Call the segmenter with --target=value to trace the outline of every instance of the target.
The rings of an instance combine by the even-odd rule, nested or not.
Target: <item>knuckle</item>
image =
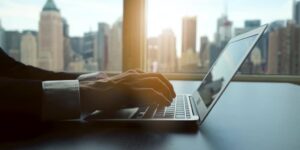
[[[150,78],[151,81],[155,83],[159,83],[160,81],[160,79],[156,77],[154,77]]]
[[[133,72],[132,72],[128,74],[127,77],[127,78],[131,79],[135,79],[137,77],[137,73]]]
[[[134,73],[137,72],[133,69],[131,69],[126,72],[130,73]]]

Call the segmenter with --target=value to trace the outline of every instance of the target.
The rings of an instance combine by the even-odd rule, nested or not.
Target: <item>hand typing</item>
[[[113,110],[128,107],[135,107],[148,105],[155,104],[165,105],[165,106],[169,105],[176,96],[173,87],[169,81],[162,75],[157,73],[147,73],[137,70],[130,70],[118,75],[94,81],[80,81],[80,93],[82,109],[87,112],[91,112],[95,110]]]

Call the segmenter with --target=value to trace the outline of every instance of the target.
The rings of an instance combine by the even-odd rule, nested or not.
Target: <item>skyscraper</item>
[[[33,31],[24,31],[22,36],[21,39],[21,62],[25,64],[33,66],[37,66],[37,32]]]
[[[98,67],[96,60],[96,32],[95,32],[89,31],[91,32],[84,33],[83,42],[83,56],[86,63],[85,62],[85,67],[84,67],[86,71],[96,71],[98,70],[97,66]]]
[[[210,48],[210,66],[212,65],[217,58],[228,42],[231,39],[232,35],[232,30],[233,22],[228,19],[227,12],[227,8],[225,12],[219,19],[218,17],[217,24],[217,30],[214,36],[214,38],[215,38],[213,43],[211,43]]]
[[[159,46],[158,43],[159,39],[156,37],[151,37],[153,38],[149,38],[147,43],[148,47],[147,52],[147,71],[154,72],[158,72],[158,68],[159,52],[158,54],[159,50]]]
[[[292,23],[288,23],[286,27],[275,30],[270,33],[269,41],[268,68],[268,73],[271,74],[280,74],[295,75],[299,75],[300,73],[300,67],[299,69],[300,61],[299,57],[300,55],[300,46],[299,42],[300,38],[300,27]]]
[[[105,23],[99,23],[98,25],[97,38],[97,48],[95,56],[96,56],[97,61],[98,65],[98,69],[101,70],[105,70],[107,66],[108,48],[109,25]]]
[[[193,17],[183,17],[182,24],[182,52],[189,51],[187,50],[191,50],[195,52],[196,52],[196,38],[197,28],[196,30],[197,24],[197,19],[194,15]]]
[[[298,1],[294,0],[294,1],[293,5],[294,4],[293,8],[294,6],[293,11],[293,18],[296,23],[296,24],[300,25],[300,1]]]
[[[222,17],[218,19],[217,23],[217,27],[216,40],[215,40],[217,44],[218,45],[219,45],[222,50],[223,48],[231,38],[232,36],[232,29],[233,23],[228,19],[227,15],[223,15]]]
[[[93,32],[92,31],[84,33],[83,42],[83,47],[82,52],[84,59],[92,59],[97,60],[95,59],[96,43],[96,32]]]
[[[202,38],[201,36],[200,46],[201,44],[200,49],[200,66],[202,70],[200,70],[204,72],[208,71],[208,70],[210,63],[210,45],[209,40],[207,36],[203,36]]]
[[[2,23],[0,19],[0,47],[5,50],[6,50],[5,47],[6,47],[5,44],[5,30],[2,26]]]
[[[113,25],[110,31],[108,41],[109,45],[108,50],[108,59],[107,70],[110,71],[122,71],[122,23],[123,25],[122,20],[117,20]]]
[[[240,28],[235,28],[234,33],[235,36],[245,33],[258,27],[261,26],[261,21],[259,20],[246,20],[244,23],[244,27]]]
[[[69,63],[72,61],[73,51],[71,45],[69,34],[69,26],[66,19],[64,18],[62,19],[63,25],[63,44],[64,60],[64,70],[67,70],[68,68]]]
[[[260,26],[261,26],[261,21],[259,20],[246,20],[244,24],[245,24],[245,28],[253,28],[251,29],[256,28]]]
[[[21,33],[18,31],[6,31],[5,34],[5,43],[6,47],[5,48],[9,56],[10,56],[15,59],[15,60],[20,61],[21,54],[20,53]]]
[[[159,37],[158,43],[159,49],[159,59],[158,70],[161,72],[176,72],[177,70],[177,66],[176,47],[176,38],[172,30],[168,29],[164,29]]]
[[[63,32],[63,27],[62,18],[59,10],[56,6],[53,0],[47,0],[46,4],[44,6],[40,15],[39,28],[39,37],[38,35],[39,49],[38,53],[39,61],[39,66],[42,68],[50,70],[58,71],[62,71],[64,68],[64,61],[63,40],[64,39]]]
[[[83,50],[83,38],[81,37],[71,37],[70,40],[71,46],[73,51],[78,54],[81,54]]]

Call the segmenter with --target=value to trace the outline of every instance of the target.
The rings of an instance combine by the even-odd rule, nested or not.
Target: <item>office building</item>
[[[190,50],[183,52],[181,55],[179,66],[178,69],[179,67],[179,72],[185,72],[183,73],[190,72],[194,73],[196,72],[200,72],[199,58],[199,54],[198,54],[195,52],[191,50]]]
[[[147,71],[154,72],[158,72],[158,68],[159,54],[159,47],[158,43],[159,39],[156,37],[152,37],[148,39],[147,43],[148,47],[147,52]]]
[[[233,23],[228,19],[227,15],[222,15],[222,17],[218,19],[217,24],[217,32],[215,36],[216,36],[215,39],[216,37],[215,41],[220,48],[221,49],[225,48],[224,47],[231,38],[232,36],[232,29]]]
[[[94,56],[96,49],[96,32],[93,32],[92,31],[84,33],[83,40],[83,47],[82,52],[84,60],[85,59],[95,59],[95,56]]]
[[[207,36],[204,36],[200,38],[200,53],[198,54],[200,54],[199,58],[200,56],[200,68],[202,72],[204,72],[208,71],[209,66],[210,62],[210,44],[209,40]]]
[[[240,28],[235,28],[234,31],[234,35],[236,36],[247,32],[261,26],[261,21],[259,20],[246,20],[244,23],[244,27]]]
[[[38,57],[37,52],[37,47],[38,49],[37,42],[37,32],[33,31],[24,31],[22,36],[21,39],[21,62],[25,64],[33,66],[37,66],[38,65],[37,60]]]
[[[271,22],[268,27],[268,34],[264,34],[258,42],[258,44],[257,44],[261,50],[262,58],[262,62],[261,66],[262,66],[263,73],[267,73],[269,54],[269,39],[270,35],[269,33],[274,31],[280,28],[284,28],[286,25],[286,21],[282,20],[277,20],[272,22]]]
[[[84,33],[83,42],[83,44],[82,55],[85,62],[84,70],[87,71],[95,71],[99,70],[97,68],[98,66],[96,60],[96,45],[96,34],[98,33],[94,32],[90,31],[91,32]]]
[[[5,34],[5,42],[6,48],[5,46],[6,51],[8,54],[10,56],[15,59],[15,60],[20,61],[21,56],[20,51],[21,35],[22,34],[18,31],[6,31]]]
[[[258,27],[261,26],[261,21],[259,20],[246,20],[244,24],[245,24],[245,28],[252,28],[253,29]]]
[[[109,45],[108,46],[108,51],[107,70],[110,71],[118,71],[116,72],[122,71],[122,23],[123,25],[122,20],[117,20],[112,26],[112,28],[110,29],[108,41]]]
[[[82,53],[83,51],[83,38],[81,37],[70,37],[70,45],[73,52],[72,59],[72,60],[68,65],[67,71],[76,72],[81,72],[85,71],[84,68],[85,63],[83,57]]]
[[[278,74],[295,75],[299,75],[300,73],[300,58],[299,60],[300,52],[300,27],[293,23],[289,22],[286,27],[277,29],[278,30],[273,31],[270,33],[269,42],[269,50],[268,69],[268,73],[271,74]]]
[[[180,59],[179,70],[183,72],[189,72],[193,70],[195,71],[197,69],[198,57],[196,51],[196,45],[197,25],[197,19],[194,15],[193,17],[183,17],[182,24],[182,54]]]
[[[70,37],[70,41],[71,47],[74,52],[78,54],[81,54],[83,51],[83,38],[81,37]]]
[[[63,25],[63,43],[64,59],[64,70],[67,70],[68,68],[69,63],[71,62],[73,58],[72,58],[74,54],[72,53],[74,53],[71,46],[71,43],[69,35],[69,26],[66,19],[64,18],[62,19]]]
[[[211,67],[221,52],[221,50],[215,42],[213,43],[211,43],[210,46],[210,51],[209,56],[210,54],[210,60],[209,67]]]
[[[210,61],[210,65],[214,64],[213,63],[224,48],[230,39],[231,39],[232,35],[232,30],[233,22],[229,20],[227,14],[223,14],[217,21],[217,27],[215,35],[215,39],[213,43],[211,44]]]
[[[5,43],[5,30],[2,26],[2,23],[0,19],[0,47],[5,51],[6,51],[5,46],[6,48]]]
[[[175,35],[173,31],[169,29],[164,29],[166,30],[163,30],[159,37],[158,43],[159,47],[159,56],[158,67],[158,71],[163,72],[176,72],[177,70],[177,66],[176,47],[176,39]]]
[[[183,17],[182,24],[182,52],[186,52],[186,51],[190,50],[194,52],[196,52],[196,43],[197,25],[197,18],[195,17]]]
[[[39,44],[39,49],[38,53],[39,61],[39,66],[44,69],[58,71],[63,71],[64,69],[64,50],[63,43],[64,39],[63,30],[63,24],[59,9],[56,6],[53,0],[47,0],[46,4],[44,6],[40,15],[39,28],[39,34],[38,38]]]
[[[298,1],[294,0],[294,4],[293,8],[294,6],[293,11],[293,19],[297,25],[300,25],[300,1]]]
[[[98,65],[98,69],[101,70],[106,70],[107,66],[108,50],[108,43],[109,25],[103,22],[98,24],[97,39],[97,43],[96,41],[97,47],[96,54],[95,54],[97,61]]]

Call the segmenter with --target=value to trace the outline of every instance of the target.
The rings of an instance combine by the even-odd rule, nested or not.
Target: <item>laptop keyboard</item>
[[[166,107],[162,107],[158,105],[153,105],[139,108],[138,112],[132,117],[137,119],[141,118],[153,118],[160,119],[158,118],[171,119],[190,119],[191,117],[191,111],[190,109],[188,100],[186,96],[182,95],[178,95],[173,101],[170,106]]]

